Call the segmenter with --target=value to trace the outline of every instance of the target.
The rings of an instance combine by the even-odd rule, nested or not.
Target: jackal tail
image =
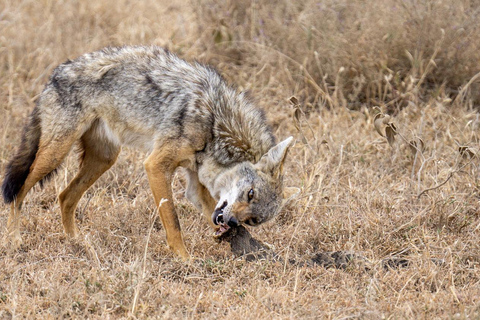
[[[23,130],[21,143],[15,155],[6,167],[5,177],[2,186],[2,191],[5,203],[10,203],[14,201],[24,184],[32,165],[35,160],[39,145],[41,134],[41,124],[40,120],[39,109],[35,108],[30,115],[29,119]],[[54,170],[43,178],[40,182],[40,186],[54,174],[56,170]]]

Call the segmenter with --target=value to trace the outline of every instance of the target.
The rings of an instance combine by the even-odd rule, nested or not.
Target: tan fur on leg
[[[154,150],[144,163],[149,182],[162,223],[166,232],[167,243],[172,250],[184,259],[189,259],[189,255],[185,247],[182,236],[179,220],[174,208],[171,186],[172,178],[174,171],[180,162],[188,158],[194,152],[187,152],[184,147],[183,151],[179,144],[174,144],[164,145]],[[160,205],[162,199],[168,200]],[[180,149],[181,153],[178,152]]]
[[[62,215],[62,221],[64,228],[66,234],[71,237],[75,237],[79,234],[75,222],[75,210],[79,201],[86,190],[105,172],[114,164],[120,151],[120,147],[106,141],[96,140],[93,134],[94,130],[89,130],[81,139],[82,146],[84,153],[80,169],[76,176],[69,184],[65,190],[59,195],[59,199]]]

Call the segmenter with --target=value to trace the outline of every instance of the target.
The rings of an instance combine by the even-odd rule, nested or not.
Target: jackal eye
[[[254,197],[254,191],[255,190],[251,189],[250,190],[248,193],[248,199],[249,201],[253,199]]]
[[[245,221],[246,224],[251,226],[255,226],[259,224],[260,222],[259,218],[253,217]]]

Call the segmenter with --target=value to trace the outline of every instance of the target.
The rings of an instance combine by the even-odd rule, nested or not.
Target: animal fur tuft
[[[6,168],[5,177],[2,186],[2,191],[4,200],[7,204],[13,202],[16,198],[22,187],[30,171],[30,168],[34,161],[37,153],[41,134],[41,129],[40,122],[39,111],[36,107],[31,114],[28,122],[24,128],[21,143],[16,154],[7,166]],[[45,177],[40,182],[41,185],[53,175],[56,171],[53,171]]]

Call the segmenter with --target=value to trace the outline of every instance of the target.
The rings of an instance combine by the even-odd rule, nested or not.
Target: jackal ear
[[[288,149],[292,145],[294,140],[293,137],[289,137],[275,146],[270,149],[267,153],[263,155],[259,162],[256,165],[258,169],[265,173],[270,173],[273,177],[277,177],[281,175],[283,171],[283,165]]]

